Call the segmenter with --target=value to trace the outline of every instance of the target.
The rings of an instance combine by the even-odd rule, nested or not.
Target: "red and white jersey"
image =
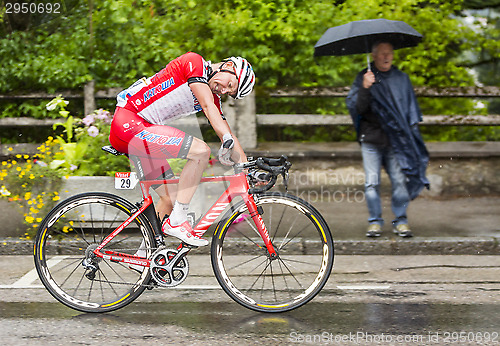
[[[200,55],[192,52],[188,52],[172,61],[163,69],[152,77],[140,79],[128,88],[119,93],[117,97],[117,106],[127,109],[134,112],[151,124],[164,124],[179,118],[201,111],[203,111],[198,101],[192,92],[189,83],[198,82],[208,83],[208,77],[211,70],[211,64],[203,59]],[[220,97],[214,93],[214,102],[222,115]]]

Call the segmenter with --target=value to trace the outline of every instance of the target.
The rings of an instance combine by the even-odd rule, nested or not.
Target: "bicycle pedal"
[[[183,242],[179,245],[178,249],[184,247],[190,249],[195,249],[199,247],[194,245],[193,245]]]

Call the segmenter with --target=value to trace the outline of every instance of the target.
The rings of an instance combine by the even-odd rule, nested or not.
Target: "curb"
[[[338,255],[500,255],[500,238],[493,237],[485,238],[462,238],[444,238],[422,239],[414,238],[410,239],[386,240],[343,240],[335,241],[335,254]]]
[[[414,238],[402,240],[334,240],[334,247],[335,255],[500,255],[500,238],[495,237],[479,238],[462,238],[444,238],[422,239]],[[9,255],[33,255],[33,241],[13,238],[0,239],[0,256]],[[195,249],[197,254],[208,254],[211,246]]]

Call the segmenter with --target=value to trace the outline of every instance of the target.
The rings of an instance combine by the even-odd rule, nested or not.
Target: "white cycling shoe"
[[[163,223],[162,228],[164,234],[169,235],[175,237],[188,244],[194,246],[204,246],[208,245],[209,241],[203,238],[201,238],[193,232],[193,230],[188,221],[186,221],[181,224],[177,226],[172,226],[168,217]]]

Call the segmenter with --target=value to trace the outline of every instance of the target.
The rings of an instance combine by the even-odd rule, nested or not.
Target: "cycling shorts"
[[[112,122],[109,139],[112,146],[119,151],[131,155],[139,157],[145,176],[146,180],[165,179],[173,178],[173,173],[166,159],[177,158],[186,158],[190,149],[193,139],[193,137],[178,129],[165,125],[156,125],[149,123],[132,111],[117,106]]]

